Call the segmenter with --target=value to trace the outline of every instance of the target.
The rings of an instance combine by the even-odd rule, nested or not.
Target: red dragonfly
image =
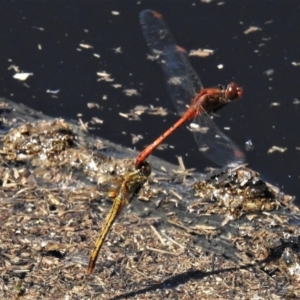
[[[140,153],[136,159],[135,165],[138,169],[145,160],[157,147],[161,143],[182,124],[195,118],[192,130],[200,151],[209,159],[219,165],[224,166],[236,163],[242,163],[245,158],[243,153],[217,126],[211,119],[208,114],[216,111],[223,107],[229,103],[238,99],[242,96],[243,89],[233,82],[228,85],[226,89],[220,86],[217,88],[203,88],[200,80],[195,71],[190,64],[184,49],[176,45],[167,27],[159,13],[151,10],[145,10],[140,13],[140,22],[145,39],[154,57],[162,67],[165,73],[168,90],[171,97],[178,112],[182,117],[171,127],[157,139]]]

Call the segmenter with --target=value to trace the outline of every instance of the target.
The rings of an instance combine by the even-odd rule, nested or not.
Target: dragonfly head
[[[232,82],[230,83],[229,83],[225,91],[225,98],[230,101],[238,100],[242,96],[243,92],[242,88],[237,85],[236,83]]]
[[[142,162],[139,168],[140,172],[140,174],[146,177],[149,177],[151,173],[151,164],[146,161]]]

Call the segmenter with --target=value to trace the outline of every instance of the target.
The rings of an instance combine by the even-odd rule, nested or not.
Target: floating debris
[[[140,95],[136,89],[124,89],[123,92],[124,92],[126,96],[138,96]]]
[[[82,48],[87,49],[93,49],[94,47],[93,46],[88,44],[81,43],[78,45]]]
[[[197,50],[192,50],[190,51],[189,56],[207,57],[212,55],[214,54],[214,50],[208,49],[199,49]]]
[[[292,62],[291,64],[294,66],[298,67],[299,65],[300,67],[300,62]]]
[[[263,74],[267,75],[265,76],[270,76],[274,74],[275,72],[275,70],[274,69],[270,69],[263,72]]]
[[[280,152],[282,153],[286,151],[287,150],[286,146],[285,148],[276,146],[272,146],[268,151],[268,154],[275,152]]]
[[[270,107],[277,107],[281,105],[279,102],[272,102],[270,105]]]
[[[60,91],[60,89],[54,90],[47,89],[46,92],[47,93],[54,94],[58,94]]]
[[[30,28],[35,29],[41,31],[45,31],[45,28],[36,26],[33,26]]]
[[[249,140],[245,142],[245,150],[248,151],[253,151],[254,149],[254,144],[253,146],[252,140]]]
[[[95,108],[99,109],[100,107],[100,105],[98,103],[90,102],[88,104],[87,102],[87,107],[90,108]]]
[[[246,30],[245,29],[244,34],[247,34],[252,33],[258,31],[262,31],[262,28],[255,26],[251,26]]]
[[[91,123],[94,124],[103,124],[104,122],[104,121],[96,117],[92,117],[92,119]]]
[[[108,82],[113,81],[115,80],[110,77],[111,75],[112,74],[108,74],[106,71],[103,71],[95,73],[99,76],[100,76],[100,79],[96,80],[99,81],[106,81]]]
[[[17,79],[21,81],[25,81],[29,76],[33,76],[33,73],[29,73],[23,72],[25,73],[15,73],[17,74],[13,75],[13,78]]]
[[[14,65],[10,65],[8,68],[8,70],[13,70],[17,73],[20,73],[20,70],[18,66]]]
[[[114,52],[119,54],[123,52],[122,51],[121,47],[116,47],[118,48],[113,48],[113,50]]]
[[[144,138],[142,137],[144,136],[140,135],[131,134],[132,138],[132,144],[135,144],[142,139]]]
[[[300,104],[300,100],[296,98],[293,100],[293,104],[298,105]]]
[[[115,88],[121,88],[123,86],[120,84],[113,84],[111,85]]]

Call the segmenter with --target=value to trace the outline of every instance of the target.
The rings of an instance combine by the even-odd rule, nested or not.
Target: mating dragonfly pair
[[[243,153],[214,123],[210,118],[209,113],[215,112],[229,103],[238,99],[242,96],[242,88],[235,83],[228,84],[227,88],[203,88],[200,80],[196,73],[188,61],[186,53],[184,49],[176,45],[160,14],[151,10],[145,10],[140,13],[140,22],[145,39],[154,57],[162,67],[165,73],[169,93],[179,114],[183,116],[171,127],[137,156],[135,163],[136,171],[129,174],[125,175],[118,191],[113,191],[110,195],[113,200],[113,205],[103,227],[90,258],[87,273],[91,274],[94,270],[97,257],[107,235],[116,218],[120,213],[125,204],[129,202],[132,196],[139,191],[142,186],[147,180],[151,172],[151,167],[146,161],[147,157],[171,134],[179,127],[187,121],[194,121],[193,133],[199,149],[208,158],[220,166],[242,163],[245,158]]]

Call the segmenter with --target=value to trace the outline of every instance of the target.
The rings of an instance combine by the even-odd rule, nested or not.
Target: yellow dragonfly
[[[90,256],[90,259],[87,271],[88,276],[93,272],[99,252],[109,231],[117,217],[120,213],[125,205],[125,204],[129,203],[133,195],[137,193],[142,186],[147,180],[151,173],[151,166],[148,162],[144,162],[142,166],[136,170],[124,176],[124,178],[119,188],[119,191],[111,190],[108,195],[113,199],[113,205],[106,219],[103,227],[99,237],[96,242],[93,250]]]

